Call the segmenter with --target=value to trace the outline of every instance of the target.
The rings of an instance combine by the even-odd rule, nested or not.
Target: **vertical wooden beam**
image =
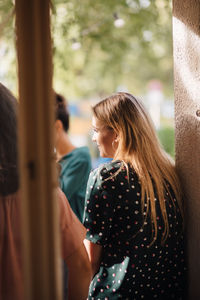
[[[199,257],[200,249],[200,57],[199,53],[200,45],[200,0],[173,0],[173,33],[174,55],[174,79],[175,101],[176,142],[176,163],[181,177],[182,183],[186,197],[185,201],[186,209],[186,218],[188,251],[189,275],[189,299],[200,299],[200,286],[199,282],[200,274],[200,261]]]
[[[20,100],[19,123],[20,157],[21,185],[23,221],[24,245],[25,269],[25,299],[50,300],[61,299],[61,288],[58,264],[60,259],[58,232],[57,211],[56,201],[54,199],[56,181],[55,170],[55,165],[53,161],[53,110],[52,77],[51,39],[50,30],[50,17],[49,0],[16,0],[16,26],[19,82],[19,96]]]

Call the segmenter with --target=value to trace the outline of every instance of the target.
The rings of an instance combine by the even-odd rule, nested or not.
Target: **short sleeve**
[[[82,244],[86,234],[86,230],[85,228],[80,222],[76,216],[73,212],[64,193],[59,189],[58,190],[58,198],[60,214],[60,224],[62,255],[63,259],[66,259],[76,251]]]
[[[109,238],[113,223],[114,207],[113,197],[112,196],[108,189],[108,184],[109,180],[107,181],[104,180],[106,170],[102,170],[101,173],[98,169],[90,173],[87,187],[85,203],[84,224],[87,230],[86,238],[92,242],[101,245],[106,245]]]

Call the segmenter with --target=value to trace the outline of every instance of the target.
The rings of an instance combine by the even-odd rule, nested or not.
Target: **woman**
[[[84,222],[87,232],[85,243],[91,262],[94,276],[90,286],[89,299],[174,299],[183,299],[186,285],[185,276],[186,271],[184,253],[182,196],[179,181],[172,161],[160,146],[151,122],[142,104],[129,93],[118,93],[103,100],[93,107],[93,126],[94,132],[93,141],[96,142],[102,157],[112,157],[114,160],[93,171],[89,178],[87,189]]]
[[[70,140],[68,135],[69,125],[69,114],[66,102],[62,95],[56,94],[56,112],[55,133],[56,139],[55,143],[57,158],[59,163],[61,167],[60,180],[60,185],[62,190],[65,194],[69,202],[72,209],[81,222],[83,221],[84,206],[85,194],[86,190],[87,182],[91,169],[91,159],[88,147],[75,147]]]
[[[20,202],[19,179],[17,161],[17,137],[16,133],[17,123],[16,113],[17,107],[17,101],[5,86],[0,83],[0,299],[5,300],[20,300],[24,299],[23,290],[23,269],[21,241]],[[91,276],[89,260],[83,242],[85,235],[85,229],[73,213],[65,196],[60,189],[57,189],[57,199],[60,210],[60,228],[62,247],[62,256],[66,263],[69,271],[68,292],[68,299],[85,299],[87,295]]]

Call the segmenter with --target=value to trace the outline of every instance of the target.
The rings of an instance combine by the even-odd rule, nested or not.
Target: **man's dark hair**
[[[67,132],[69,129],[69,114],[68,107],[67,103],[65,99],[62,95],[56,93],[55,95],[56,101],[56,120],[60,120],[62,122],[64,130]]]

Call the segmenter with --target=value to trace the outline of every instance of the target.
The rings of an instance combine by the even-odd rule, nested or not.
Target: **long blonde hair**
[[[95,119],[96,118],[115,131],[118,136],[118,147],[115,153],[114,160],[119,160],[123,161],[128,171],[129,166],[134,169],[138,176],[141,186],[141,202],[143,211],[146,202],[147,208],[147,214],[150,213],[154,234],[154,240],[156,240],[158,231],[157,225],[156,214],[155,197],[159,202],[164,224],[164,229],[162,235],[162,240],[165,241],[169,233],[169,226],[165,200],[165,193],[169,193],[173,205],[175,200],[170,193],[170,185],[174,193],[181,212],[183,215],[181,190],[178,177],[175,170],[174,162],[162,148],[159,142],[153,125],[151,120],[143,106],[133,95],[126,93],[117,93],[99,102],[92,108]]]

